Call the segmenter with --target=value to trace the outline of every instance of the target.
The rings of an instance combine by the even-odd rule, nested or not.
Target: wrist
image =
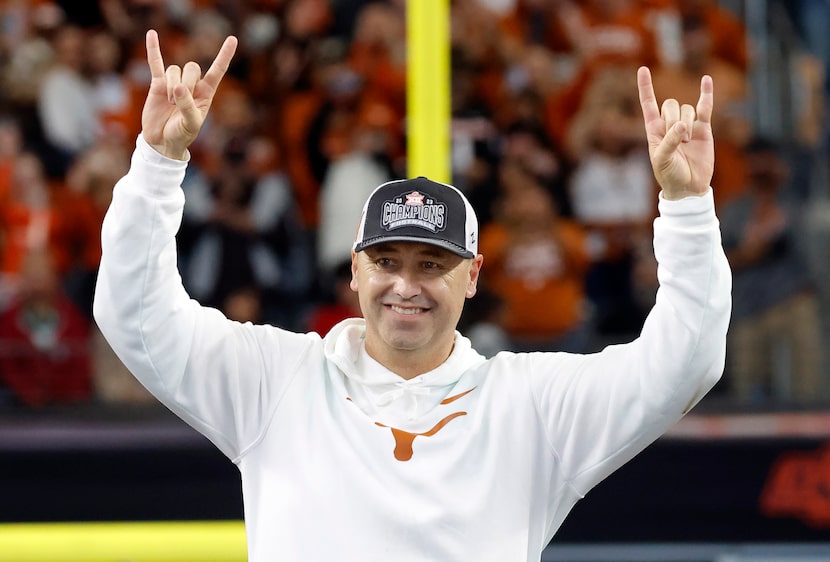
[[[188,153],[186,149],[182,150],[172,149],[161,149],[157,147],[152,147],[159,152],[164,156],[168,158],[176,160],[185,161],[188,159]]]
[[[681,190],[670,190],[662,189],[661,194],[663,199],[673,201],[677,201],[689,197],[702,197],[708,193],[709,189],[701,192],[697,191]]]
[[[170,159],[184,161],[188,160],[189,154],[186,146],[182,147],[173,145],[155,143],[150,141],[142,131],[142,136],[145,142],[154,150],[163,156]]]
[[[138,134],[136,146],[143,160],[147,162],[177,169],[186,167],[190,159],[190,155],[189,151],[185,150],[185,158],[181,159],[169,156],[160,150],[161,147],[157,147],[149,143],[143,135]]]

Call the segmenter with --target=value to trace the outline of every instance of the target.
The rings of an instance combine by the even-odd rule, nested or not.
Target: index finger
[[[639,97],[645,122],[647,123],[660,118],[660,114],[656,98],[653,87],[651,74],[649,69],[644,66],[638,69],[637,77]]]
[[[218,54],[203,78],[204,82],[213,89],[217,88],[221,80],[228,69],[236,49],[238,41],[236,37],[232,36],[228,36],[225,40]]]
[[[160,49],[158,36],[155,30],[149,29],[146,34],[146,43],[147,59],[152,78],[163,78],[165,74],[165,69],[163,60]]]
[[[708,75],[704,75],[701,79],[701,90],[696,109],[698,120],[705,123],[710,123],[713,111],[714,100],[714,96],[713,92],[714,88],[713,83],[713,79]]]

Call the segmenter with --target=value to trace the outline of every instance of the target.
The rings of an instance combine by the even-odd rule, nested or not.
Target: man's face
[[[400,361],[401,357],[410,357],[419,364],[433,364],[433,368],[445,360],[452,348],[455,329],[459,320],[465,300],[475,294],[479,272],[483,259],[480,255],[473,259],[464,259],[446,250],[427,244],[407,242],[394,242],[375,245],[353,255],[351,288],[358,293],[361,309],[366,322],[366,347],[371,356],[382,363],[387,359]]]

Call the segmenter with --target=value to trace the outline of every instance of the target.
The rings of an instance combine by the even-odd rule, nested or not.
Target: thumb
[[[183,128],[186,133],[193,138],[197,135],[201,127],[203,119],[201,113],[196,106],[192,95],[188,88],[182,84],[178,84],[174,89],[173,93],[175,104],[182,116]]]
[[[686,124],[681,121],[677,121],[666,134],[655,150],[654,155],[655,163],[662,163],[670,159],[672,154],[676,151],[682,141],[683,137],[686,133],[687,128]]]

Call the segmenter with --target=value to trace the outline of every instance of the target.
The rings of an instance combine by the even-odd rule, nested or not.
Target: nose
[[[421,287],[419,277],[413,272],[405,268],[396,273],[393,286],[395,294],[406,300],[410,299],[421,293]]]

